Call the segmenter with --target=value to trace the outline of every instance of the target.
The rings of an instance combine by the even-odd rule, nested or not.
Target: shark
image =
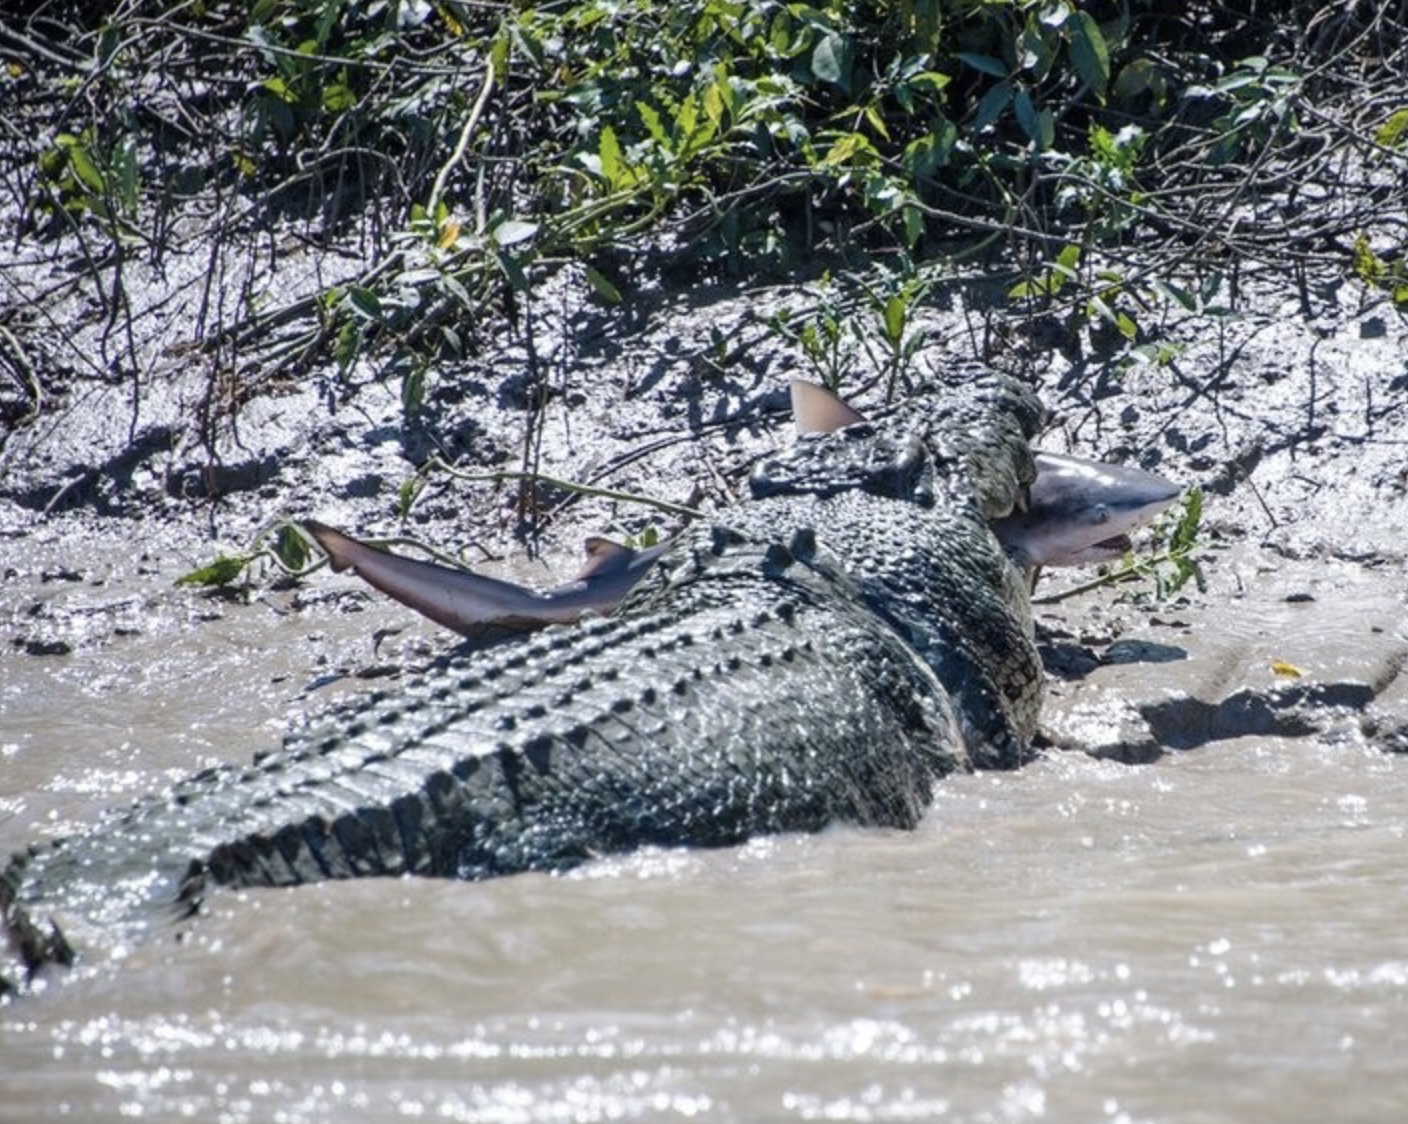
[[[303,519],[300,524],[325,554],[334,572],[352,571],[374,588],[446,628],[466,636],[481,637],[498,632],[532,631],[553,624],[572,624],[590,615],[609,615],[669,547],[669,542],[638,549],[595,535],[585,541],[586,562],[571,581],[541,591],[465,569],[458,569],[387,552],[314,519]],[[1072,454],[1034,450],[1036,474],[1017,510],[989,524],[1014,564],[1026,572],[1033,584],[1043,568],[1093,565],[1121,557],[1131,546],[1129,535],[1168,508],[1182,491],[1178,485],[1150,471],[1083,458]],[[824,387],[796,379],[790,386],[795,430],[799,436],[830,433],[869,421],[861,412]]]

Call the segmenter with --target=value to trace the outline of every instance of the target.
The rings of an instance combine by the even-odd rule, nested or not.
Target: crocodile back
[[[759,469],[752,500],[683,534],[611,618],[541,634],[489,652],[453,652],[416,679],[339,707],[251,766],[211,768],[104,820],[88,833],[28,849],[0,875],[0,907],[12,952],[0,975],[19,978],[90,943],[134,939],[179,911],[192,912],[215,884],[282,885],[332,878],[410,873],[476,878],[530,870],[560,870],[599,854],[650,844],[716,846],[766,832],[815,830],[834,822],[912,827],[929,803],[934,781],[956,768],[1013,766],[1026,756],[1040,698],[1040,667],[1031,644],[1025,588],[987,528],[986,518],[1009,511],[1032,473],[1026,441],[1040,414],[1034,398],[1012,381],[988,375],[957,390],[933,390],[863,426],[799,443]]]

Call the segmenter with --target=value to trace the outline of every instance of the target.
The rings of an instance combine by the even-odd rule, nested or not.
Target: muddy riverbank
[[[1401,1062],[1408,989],[1401,852],[1408,815],[1408,569],[1404,552],[1408,361],[1402,322],[1340,287],[1313,309],[1279,308],[1168,328],[1183,349],[1172,363],[1113,372],[1097,359],[1021,344],[1007,359],[1035,373],[1054,416],[1044,444],[1148,466],[1207,493],[1202,592],[1190,585],[1166,603],[1101,591],[1038,612],[1050,675],[1044,760],[1016,774],[955,779],[916,834],[834,832],[706,854],[655,851],[591,865],[569,878],[526,877],[488,886],[402,881],[220,895],[184,938],[113,949],[41,996],[3,1009],[5,1120],[137,1114],[150,1118],[373,1120],[406,1114],[465,1120],[670,1119],[1240,1120],[1264,1110],[1290,1121],[1391,1119],[1408,1092]],[[395,489],[418,464],[394,389],[369,378],[331,409],[318,387],[294,386],[245,410],[224,468],[237,486],[214,504],[182,493],[201,473],[188,445],[132,437],[171,426],[182,395],[93,387],[35,432],[12,434],[6,444],[0,680],[0,850],[68,831],[199,766],[247,759],[307,714],[429,661],[451,638],[326,571],[233,597],[173,586],[174,579],[282,514],[312,514],[361,532],[395,531]],[[690,503],[722,504],[751,460],[787,437],[781,386],[797,367],[758,309],[804,295],[775,289],[655,304],[637,327],[592,347],[572,314],[551,323],[561,352],[553,404],[538,420],[543,470]],[[544,522],[531,560],[512,486],[434,481],[414,511],[416,533],[469,547],[518,581],[570,573],[582,534],[669,521],[603,500],[572,503]],[[430,397],[439,433],[461,431],[485,464],[512,464],[526,427],[512,342],[476,378]],[[931,310],[931,336],[966,347],[963,308]],[[708,364],[720,330],[740,352],[720,370]],[[875,402],[880,384],[857,376],[855,398]]]

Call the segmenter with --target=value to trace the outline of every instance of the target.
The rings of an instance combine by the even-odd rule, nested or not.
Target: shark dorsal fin
[[[790,387],[795,427],[798,434],[832,433],[844,427],[866,421],[864,416],[833,393],[822,386],[800,380],[791,380]]]
[[[599,536],[589,536],[583,545],[588,559],[576,576],[576,581],[583,581],[606,574],[624,571],[636,556],[636,551],[624,545]]]

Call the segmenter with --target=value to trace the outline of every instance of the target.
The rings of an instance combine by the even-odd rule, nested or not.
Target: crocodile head
[[[1131,548],[1128,533],[1146,524],[1173,503],[1181,489],[1152,472],[1062,454],[1034,450],[1036,475],[1029,488],[1023,509],[991,521],[991,527],[1015,564],[1034,574],[1045,566],[1079,566],[1117,559]],[[826,433],[865,422],[867,418],[828,390],[796,380],[791,387],[795,423],[799,434]]]

